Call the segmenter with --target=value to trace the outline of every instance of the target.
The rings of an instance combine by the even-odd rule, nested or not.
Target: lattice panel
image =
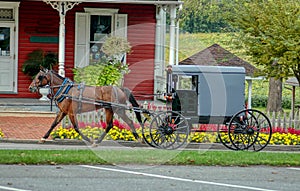
[[[13,20],[13,9],[0,9],[0,20]]]

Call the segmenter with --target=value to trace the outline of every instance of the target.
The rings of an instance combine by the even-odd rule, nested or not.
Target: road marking
[[[261,188],[245,186],[239,185],[227,184],[215,182],[206,181],[191,179],[181,178],[177,177],[167,176],[155,174],[145,173],[141,172],[124,170],[112,168],[100,167],[93,166],[87,165],[79,165],[82,167],[94,169],[109,171],[116,172],[125,173],[129,174],[146,176],[150,177],[166,179],[179,181],[186,182],[198,183],[203,184],[207,184],[211,185],[227,187],[236,188],[246,189],[250,190],[263,191],[277,191],[275,190],[265,189]]]
[[[17,191],[29,191],[31,190],[27,190],[15,188],[2,186],[0,184],[0,189],[4,190]]]

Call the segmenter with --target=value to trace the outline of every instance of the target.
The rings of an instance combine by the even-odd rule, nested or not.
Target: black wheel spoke
[[[271,138],[272,133],[272,129],[271,124],[268,118],[261,112],[253,109],[245,110],[239,112],[233,116],[229,123],[228,130],[230,141],[234,147],[238,150],[248,150],[259,151],[266,147],[269,142]],[[262,137],[263,133],[266,137]]]

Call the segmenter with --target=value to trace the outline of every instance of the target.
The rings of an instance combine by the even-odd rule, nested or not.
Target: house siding
[[[155,5],[112,4],[90,3],[82,3],[67,12],[66,17],[66,31],[65,64],[65,75],[71,79],[73,79],[74,58],[75,40],[75,12],[84,12],[84,7],[97,8],[118,8],[120,14],[128,14],[128,40],[132,46],[132,52],[127,57],[127,62],[131,71],[130,73],[125,76],[124,82],[124,86],[133,90],[135,94],[143,93],[144,94],[152,94],[154,85],[154,66],[155,44]],[[18,69],[18,94],[0,94],[0,97],[31,98],[35,98],[40,97],[36,94],[33,94],[28,91],[28,87],[32,79],[22,73],[22,65],[27,58],[27,55],[34,50],[39,49],[46,51],[58,52],[58,43],[42,43],[30,42],[31,37],[58,37],[59,29],[59,16],[57,10],[55,10],[49,5],[43,2],[31,1],[21,1],[19,9],[19,34]]]

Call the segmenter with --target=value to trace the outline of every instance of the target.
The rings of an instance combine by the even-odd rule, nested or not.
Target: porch
[[[38,112],[45,112],[54,113],[58,110],[57,109],[54,102],[48,101],[42,101],[38,99],[26,98],[1,98],[0,101],[0,112]]]

